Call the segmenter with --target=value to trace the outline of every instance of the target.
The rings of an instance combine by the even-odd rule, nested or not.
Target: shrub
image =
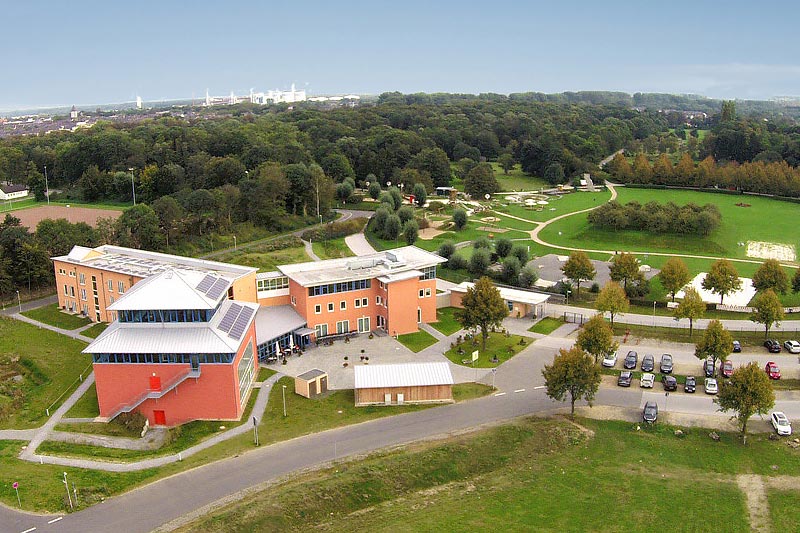
[[[599,293],[600,289],[599,283],[595,282],[591,284],[590,291],[592,293]]]
[[[397,239],[400,234],[402,230],[402,223],[399,217],[394,214],[392,214],[387,217],[384,227],[383,234],[383,238],[389,240],[393,240]]]
[[[447,263],[447,268],[454,270],[460,270],[468,268],[468,262],[463,256],[457,255],[452,255],[449,259]]]
[[[519,260],[521,265],[525,265],[529,259],[529,255],[527,247],[523,245],[519,244],[514,244],[510,252],[510,255],[515,257]]]
[[[467,214],[465,210],[461,208],[457,208],[453,213],[452,219],[455,226],[457,230],[462,230],[467,224]]]
[[[302,239],[308,241],[318,241],[324,239],[334,239],[358,233],[362,231],[367,222],[366,218],[360,217],[344,221],[328,223],[322,227],[307,230],[302,233]],[[378,216],[378,209],[373,219],[382,219],[376,223],[382,227],[382,224],[388,214],[384,211],[385,215]],[[377,232],[376,225],[372,226]]]
[[[413,245],[417,239],[419,234],[419,228],[415,220],[412,219],[407,222],[404,227],[403,233],[405,241],[409,245]]]
[[[444,242],[440,245],[438,251],[438,255],[446,259],[450,259],[454,254],[456,249],[454,242],[449,240]]]
[[[409,206],[403,206],[396,212],[403,224],[405,224],[414,218],[414,213],[413,209]]]
[[[522,287],[528,288],[534,285],[534,284],[538,279],[538,272],[536,268],[532,265],[527,265],[522,268],[520,273],[519,280],[519,285]]]
[[[424,218],[420,219],[417,219],[417,223],[419,228],[422,229],[426,229],[430,227],[430,223],[428,219]]]
[[[381,186],[377,179],[374,175],[368,175],[367,179],[370,183],[368,191],[369,196],[377,201],[381,193]]]
[[[512,255],[503,260],[502,267],[502,277],[505,282],[514,285],[518,285],[521,269],[521,265],[518,259]]]
[[[509,255],[513,246],[512,240],[504,237],[499,237],[495,242],[495,251],[499,258],[504,258]]]
[[[484,275],[491,262],[491,256],[490,251],[484,248],[481,248],[474,251],[469,262],[469,270],[473,275],[478,276]]]
[[[491,241],[485,236],[480,236],[473,241],[473,247],[476,249],[487,249],[487,250],[491,248]]]

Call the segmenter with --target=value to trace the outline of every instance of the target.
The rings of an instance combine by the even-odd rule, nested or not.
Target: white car
[[[778,435],[786,436],[790,436],[792,433],[792,428],[790,423],[786,415],[782,412],[773,412],[771,415],[771,422]]]
[[[800,342],[793,340],[788,340],[784,342],[784,347],[789,353],[796,354],[800,353]]]
[[[650,373],[643,373],[640,379],[640,387],[645,388],[653,388],[654,384],[655,378],[654,374]]]
[[[617,359],[617,354],[616,352],[614,353],[605,355],[602,361],[602,366],[605,367],[613,367],[616,365]]]
[[[716,378],[705,378],[704,389],[706,394],[714,395],[718,393],[718,386]]]

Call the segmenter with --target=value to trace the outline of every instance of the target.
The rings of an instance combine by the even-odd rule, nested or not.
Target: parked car
[[[718,393],[718,387],[717,380],[713,378],[706,378],[704,385],[704,390],[706,394],[714,395]]]
[[[731,376],[733,372],[733,363],[730,361],[724,361],[720,363],[720,372],[723,377],[727,378]]]
[[[733,353],[740,353],[741,351],[741,345],[739,341],[738,340],[734,340],[733,343]]]
[[[622,371],[618,379],[618,386],[625,387],[630,387],[632,380],[632,372],[628,371]]]
[[[703,364],[703,369],[705,377],[714,377],[715,373],[714,362],[713,358],[707,358]]]
[[[660,365],[660,369],[661,373],[671,374],[673,369],[673,357],[669,354],[663,354],[661,358]]]
[[[625,369],[631,369],[629,370],[635,369],[638,363],[638,356],[637,352],[633,351],[629,351],[625,358],[623,365]]]
[[[656,422],[658,413],[658,407],[656,403],[648,401],[645,405],[643,411],[643,420],[645,423],[652,424]]]
[[[778,434],[784,436],[790,436],[792,433],[792,428],[790,423],[786,415],[782,412],[773,412],[770,417],[772,425]]]
[[[608,354],[603,358],[602,362],[602,366],[605,367],[613,367],[616,365],[617,359],[617,353],[615,352],[612,354]]]
[[[784,347],[789,353],[796,354],[800,353],[800,342],[793,340],[788,340],[784,342]]]
[[[766,347],[770,353],[781,353],[781,347],[777,340],[772,339],[764,340],[764,347]]]
[[[696,378],[692,376],[687,376],[685,382],[684,388],[684,392],[689,393],[694,393],[696,390]]]
[[[640,379],[640,387],[645,388],[652,388],[654,384],[655,378],[654,374],[650,373],[643,373]]]
[[[781,373],[779,368],[777,364],[773,361],[769,361],[765,366],[765,371],[771,380],[772,379],[777,380],[781,379]]]
[[[645,355],[642,361],[641,368],[643,372],[651,372],[655,369],[654,360],[654,355]]]
[[[665,391],[676,391],[678,387],[677,380],[674,376],[668,375],[662,375],[662,381]]]

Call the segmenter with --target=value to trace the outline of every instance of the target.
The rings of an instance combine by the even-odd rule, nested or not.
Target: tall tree
[[[619,344],[613,340],[613,330],[601,314],[595,315],[584,324],[578,334],[576,345],[593,356],[596,364],[599,357],[603,357],[611,354],[619,348]]]
[[[689,271],[684,261],[678,257],[671,257],[663,266],[658,275],[662,285],[670,294],[673,302],[675,301],[675,294],[681,290],[691,279]]]
[[[571,410],[571,416],[574,420],[574,408],[576,400],[585,399],[591,406],[601,380],[600,368],[585,351],[578,346],[574,346],[569,350],[562,348],[555,357],[551,365],[545,365],[542,374],[544,378],[547,396],[556,401],[562,401],[569,395]]]
[[[770,288],[777,293],[784,294],[789,290],[789,280],[786,273],[777,260],[773,259],[767,259],[755,272],[752,279],[752,285],[758,291],[764,291]]]
[[[721,122],[729,122],[735,120],[736,116],[735,101],[722,101],[721,113],[720,118]]]
[[[792,289],[794,293],[800,292],[800,268],[796,269],[794,274],[792,278]]]
[[[618,282],[622,282],[626,295],[628,292],[629,283],[637,282],[643,279],[643,276],[639,270],[639,260],[632,254],[624,252],[614,256],[611,262],[610,271],[610,276],[613,281]]]
[[[730,410],[735,412],[740,428],[743,444],[747,444],[747,423],[754,414],[765,415],[773,408],[775,401],[775,394],[771,383],[766,373],[761,370],[756,362],[751,362],[736,369],[720,389],[718,396],[714,401],[719,405],[721,411],[725,412]]]
[[[711,357],[715,367],[717,361],[726,361],[733,348],[733,341],[729,331],[725,328],[719,320],[711,320],[708,325],[703,336],[696,345],[695,350],[695,354],[699,359],[704,360]]]
[[[722,304],[725,296],[739,290],[742,284],[737,271],[731,262],[726,259],[720,259],[713,263],[702,283],[703,290],[704,289],[720,295],[720,304]]]
[[[509,171],[513,168],[514,164],[514,159],[512,154],[508,153],[504,153],[499,156],[498,161],[499,164],[503,170],[504,174],[508,175]]]
[[[168,248],[170,244],[170,237],[179,230],[182,221],[185,215],[183,207],[171,196],[167,195],[159,198],[153,202],[152,207],[159,220],[159,225],[163,231],[166,238],[166,244]]]
[[[778,297],[772,289],[766,289],[765,291],[757,295],[753,303],[754,310],[750,317],[751,321],[765,325],[765,339],[766,339],[773,324],[777,324],[784,319],[784,309]]]
[[[456,311],[456,316],[458,320],[465,329],[480,327],[482,336],[482,349],[485,350],[490,328],[502,325],[502,320],[508,316],[509,310],[499,291],[488,277],[482,276],[472,287],[468,288],[461,301],[463,308]]]
[[[602,313],[609,312],[610,314],[611,325],[613,329],[614,316],[628,311],[630,305],[624,290],[617,282],[610,281],[603,287],[598,295],[596,302],[596,309]]]
[[[427,192],[424,184],[420,183],[416,183],[413,188],[414,202],[419,207],[424,207],[427,200]]]
[[[690,338],[693,333],[693,321],[703,316],[706,309],[706,305],[697,291],[692,287],[687,287],[685,291],[683,299],[675,309],[674,314],[676,319],[688,318],[690,322]]]
[[[633,177],[634,180],[639,183],[651,183],[653,173],[652,168],[645,154],[640,152],[636,155],[632,169]]]
[[[142,249],[153,251],[157,251],[160,249],[162,242],[161,234],[159,230],[159,221],[158,217],[151,207],[144,204],[139,204],[125,210],[118,220],[117,223],[119,238],[122,245]]]
[[[494,175],[494,171],[489,163],[480,163],[468,172],[464,181],[465,192],[469,194],[474,199],[483,199],[485,194],[493,194],[499,190],[499,185]]]
[[[566,277],[576,283],[577,288],[576,293],[577,298],[580,293],[580,286],[583,281],[588,281],[595,278],[596,272],[594,267],[586,253],[581,251],[573,251],[561,269]]]
[[[462,230],[467,224],[467,212],[462,208],[456,208],[453,212],[452,219],[455,226],[458,231]]]

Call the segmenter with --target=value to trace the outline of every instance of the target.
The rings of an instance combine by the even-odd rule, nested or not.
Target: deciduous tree
[[[483,199],[485,194],[492,194],[500,189],[494,174],[494,172],[490,164],[486,163],[480,163],[468,172],[464,182],[465,192],[475,199]]]
[[[502,320],[508,316],[509,310],[499,291],[488,277],[483,276],[475,282],[473,287],[468,288],[461,301],[463,308],[456,311],[456,316],[458,320],[465,329],[480,327],[482,340],[482,349],[485,350],[490,328],[502,325]]]
[[[498,162],[501,167],[506,175],[507,175],[514,165],[514,159],[512,154],[508,153],[503,153],[498,157]]]
[[[453,222],[457,230],[462,230],[466,226],[467,222],[467,215],[466,211],[462,208],[458,208],[454,210],[452,217]]]
[[[756,296],[753,303],[754,310],[750,317],[751,321],[765,325],[765,339],[766,339],[773,324],[777,324],[784,319],[784,309],[778,297],[772,289],[770,288]]]
[[[583,281],[588,281],[595,278],[596,272],[594,267],[586,253],[581,251],[573,251],[561,269],[566,277],[576,283],[577,288],[576,293],[576,298],[580,293],[580,286]]]
[[[612,354],[619,348],[619,344],[613,340],[613,330],[601,314],[597,314],[585,323],[578,334],[576,345],[593,356],[596,364],[599,357],[601,357]]]
[[[735,417],[739,423],[743,444],[747,444],[747,423],[754,414],[765,415],[773,408],[775,401],[775,394],[767,374],[755,362],[751,362],[734,370],[731,376],[722,386],[719,391],[718,396],[714,401],[719,405],[719,410],[723,412],[732,411],[736,413]]]
[[[789,290],[789,280],[786,273],[777,260],[773,259],[767,259],[756,271],[752,278],[752,285],[758,291],[764,291],[770,288],[777,293],[784,294]]]
[[[702,283],[703,290],[704,289],[720,295],[720,303],[721,305],[725,296],[739,290],[742,284],[737,271],[731,262],[726,259],[720,259],[713,263]]]
[[[591,405],[601,380],[600,368],[585,351],[578,346],[573,346],[570,350],[560,348],[551,365],[546,365],[542,371],[544,377],[547,396],[556,401],[564,401],[565,397],[569,395],[571,410],[571,417],[574,418],[574,408],[576,400],[583,399]]]
[[[675,301],[675,294],[681,290],[691,279],[689,271],[686,265],[682,259],[677,257],[671,257],[663,266],[658,275],[662,285],[670,294],[673,302]]]
[[[712,320],[708,325],[701,339],[696,345],[695,354],[699,359],[704,360],[711,357],[715,366],[717,361],[726,361],[733,348],[733,341],[729,331],[725,328],[719,320]]]
[[[690,338],[693,333],[693,321],[703,316],[706,309],[706,305],[697,291],[692,287],[687,287],[685,291],[683,299],[675,309],[674,314],[676,319],[688,318],[690,322]]]
[[[622,282],[625,292],[627,295],[629,283],[636,282],[643,279],[643,276],[639,270],[639,261],[633,254],[627,253],[623,253],[615,255],[611,262],[610,271],[610,276],[613,281],[618,282]]]
[[[609,312],[610,314],[611,325],[613,329],[614,316],[628,311],[630,305],[624,290],[617,282],[610,281],[603,287],[598,295],[596,302],[596,309],[602,313]]]

